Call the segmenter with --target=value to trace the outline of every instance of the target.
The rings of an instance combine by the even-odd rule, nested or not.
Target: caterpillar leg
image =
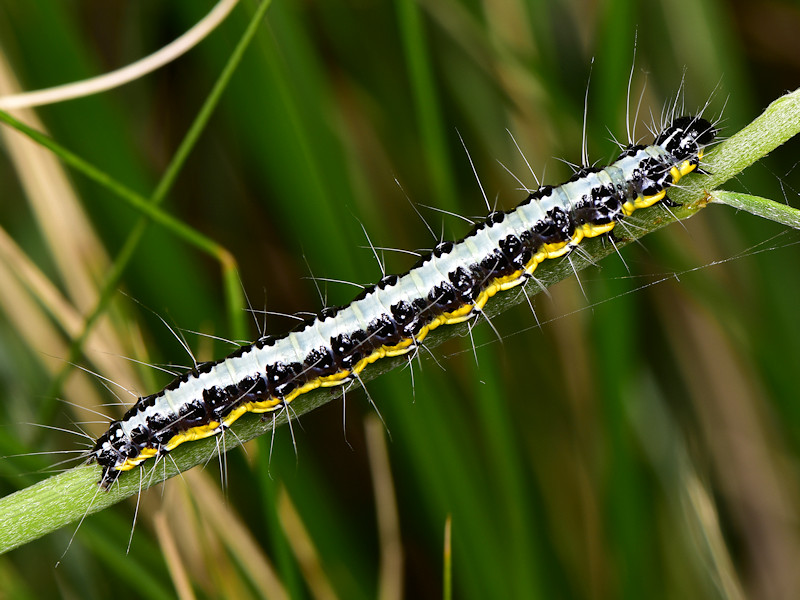
[[[674,208],[682,206],[682,204],[676,202],[671,199],[666,195],[659,201],[665,206],[670,208]]]

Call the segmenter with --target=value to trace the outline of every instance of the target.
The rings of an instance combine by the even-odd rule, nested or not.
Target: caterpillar
[[[698,166],[704,147],[715,139],[712,125],[701,118],[681,117],[657,137],[653,146],[630,146],[606,169],[584,168],[560,187],[542,186],[513,211],[492,213],[458,243],[442,242],[405,275],[385,277],[345,307],[326,309],[293,332],[277,338],[265,337],[217,362],[203,364],[184,374],[158,393],[139,399],[120,421],[114,422],[99,439],[89,457],[103,467],[101,484],[105,489],[122,473],[155,456],[163,455],[185,442],[219,434],[246,412],[267,413],[282,410],[296,397],[318,387],[338,386],[353,380],[369,364],[384,357],[399,356],[417,347],[429,332],[441,325],[456,324],[477,316],[490,296],[526,282],[542,260],[564,256],[584,239],[607,233],[625,216],[666,199],[666,189]]]
[[[702,117],[681,116],[657,135],[652,145],[630,145],[606,168],[583,167],[561,186],[540,186],[515,208],[507,212],[493,211],[458,242],[441,242],[405,274],[384,276],[378,283],[367,288],[347,306],[327,308],[292,331],[279,337],[265,336],[216,362],[204,363],[178,377],[158,393],[142,397],[98,439],[88,458],[102,466],[101,488],[108,489],[120,475],[152,458],[162,456],[184,443],[220,434],[246,413],[275,413],[286,408],[295,398],[317,388],[340,386],[355,380],[368,365],[383,358],[400,356],[415,350],[432,330],[477,318],[490,297],[531,280],[539,262],[568,255],[585,239],[610,234],[617,224],[637,210],[669,201],[666,191],[688,173],[697,169],[705,148],[717,137],[714,126]]]

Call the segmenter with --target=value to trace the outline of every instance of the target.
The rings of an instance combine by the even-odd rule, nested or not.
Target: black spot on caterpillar
[[[540,262],[568,255],[585,239],[611,233],[615,226],[635,211],[667,200],[667,190],[699,165],[705,147],[712,143],[717,133],[711,123],[701,117],[681,116],[658,134],[651,146],[629,145],[613,163],[603,169],[584,167],[561,186],[542,186],[511,211],[491,213],[458,242],[442,242],[405,274],[385,276],[344,307],[326,309],[283,336],[262,338],[218,361],[201,365],[175,379],[161,391],[139,399],[120,421],[115,421],[98,440],[88,457],[102,466],[101,487],[108,488],[120,475],[154,457],[163,456],[183,443],[220,434],[245,413],[273,413],[286,409],[295,398],[316,388],[340,386],[355,379],[372,362],[413,352],[433,329],[476,319],[491,296],[527,282]]]

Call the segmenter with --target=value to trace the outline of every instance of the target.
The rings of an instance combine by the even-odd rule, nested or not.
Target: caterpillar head
[[[683,116],[674,120],[656,139],[655,144],[662,147],[679,161],[698,158],[703,148],[712,143],[717,133],[712,124],[703,118],[688,116]]]

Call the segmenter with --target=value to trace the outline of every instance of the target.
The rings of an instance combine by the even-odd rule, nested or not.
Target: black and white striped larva
[[[98,439],[89,457],[103,468],[101,487],[108,488],[122,473],[165,454],[184,443],[220,434],[245,413],[274,413],[287,407],[295,398],[317,388],[340,386],[357,378],[363,369],[376,361],[413,352],[433,329],[475,319],[492,296],[525,283],[543,260],[566,256],[585,239],[610,234],[616,225],[637,210],[668,201],[667,190],[699,165],[705,147],[712,143],[716,134],[714,126],[702,117],[682,116],[673,120],[650,145],[628,145],[613,163],[603,169],[584,167],[561,186],[542,186],[511,211],[491,213],[458,242],[442,242],[405,274],[387,276],[365,290],[347,306],[325,309],[292,332],[276,337],[264,337],[221,360],[204,364],[182,375],[159,392],[141,398]]]

